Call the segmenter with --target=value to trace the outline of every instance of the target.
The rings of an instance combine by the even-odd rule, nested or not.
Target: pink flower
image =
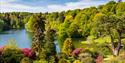
[[[35,58],[36,54],[35,56],[35,52],[31,51],[33,50],[29,48],[26,48],[22,49],[23,54],[27,57],[31,58]]]
[[[98,55],[96,59],[96,63],[102,63],[103,59],[103,56],[99,55]]]
[[[83,49],[84,48],[79,48],[75,49],[72,53],[73,56],[78,56],[81,52]]]
[[[2,54],[4,47],[5,46],[0,46],[0,56]]]

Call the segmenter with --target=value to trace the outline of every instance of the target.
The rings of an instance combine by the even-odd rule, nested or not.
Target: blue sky
[[[61,11],[65,11],[70,9],[71,10],[76,9],[80,8],[78,9],[81,9],[92,6],[96,6],[104,4],[108,2],[109,1],[111,0],[0,0],[0,12],[14,12],[12,11],[19,12],[52,12],[56,11],[60,12]],[[125,1],[125,0],[122,0],[124,1]]]

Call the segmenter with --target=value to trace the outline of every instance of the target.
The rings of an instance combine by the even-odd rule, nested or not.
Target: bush
[[[49,62],[43,59],[39,59],[41,60],[36,60],[32,63],[47,63]]]
[[[110,57],[104,59],[103,63],[125,63],[125,53],[124,52],[122,53],[118,56],[116,57],[112,56],[108,56]]]
[[[22,49],[23,54],[27,57],[34,59],[36,57],[35,52],[34,53],[31,49],[27,48],[23,48],[25,49]]]
[[[94,59],[92,54],[89,52],[86,52],[79,54],[79,58],[81,61],[81,63],[95,63],[95,59]]]
[[[21,61],[20,63],[33,63],[33,61],[29,58],[28,57],[24,57]]]
[[[60,54],[57,54],[58,59],[64,58],[67,59],[69,57],[67,55],[63,53],[58,53]]]
[[[103,56],[99,55],[98,55],[96,59],[96,63],[102,63],[103,61]]]
[[[80,61],[82,62],[80,63],[95,63],[94,59],[91,57],[86,57]]]
[[[68,38],[64,41],[62,49],[62,53],[65,53],[66,55],[70,56],[73,50],[73,46],[71,38]]]
[[[81,63],[80,60],[76,60],[72,63]]]
[[[58,63],[71,63],[71,62],[63,58],[64,59],[60,59]]]
[[[3,62],[2,54],[4,47],[0,47],[0,63],[4,63]]]
[[[2,60],[0,60],[4,62],[2,63],[20,63],[21,60],[24,56],[21,50],[20,49],[8,48],[4,48],[3,52],[2,53]]]
[[[0,56],[2,54],[4,47],[0,47]]]
[[[78,48],[74,50],[73,49],[72,56],[74,56],[75,57],[79,55],[83,50],[82,48]]]

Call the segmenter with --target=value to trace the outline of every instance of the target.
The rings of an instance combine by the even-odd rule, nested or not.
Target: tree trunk
[[[118,36],[119,34],[118,41],[118,45],[115,47],[113,47],[113,54],[114,56],[118,56],[121,48],[121,33],[119,31]]]
[[[118,56],[119,52],[120,51],[116,48],[113,49],[113,54],[114,56]]]
[[[114,39],[112,35],[110,35],[112,47],[112,52],[115,57],[118,53],[117,49],[115,47]]]

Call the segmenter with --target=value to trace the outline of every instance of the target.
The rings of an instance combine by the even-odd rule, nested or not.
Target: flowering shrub
[[[31,51],[33,50],[29,48],[25,48],[23,49],[22,50],[23,54],[27,57],[34,59],[36,55],[35,56],[35,52]]]
[[[78,56],[83,50],[83,48],[78,48],[76,49],[72,52],[73,57],[74,56]]]
[[[2,54],[4,47],[1,47],[0,45],[0,56]]]
[[[5,47],[0,47],[0,63],[3,63],[3,60],[2,56],[3,48]]]
[[[102,63],[103,61],[103,56],[99,55],[98,55],[96,59],[96,63]]]

